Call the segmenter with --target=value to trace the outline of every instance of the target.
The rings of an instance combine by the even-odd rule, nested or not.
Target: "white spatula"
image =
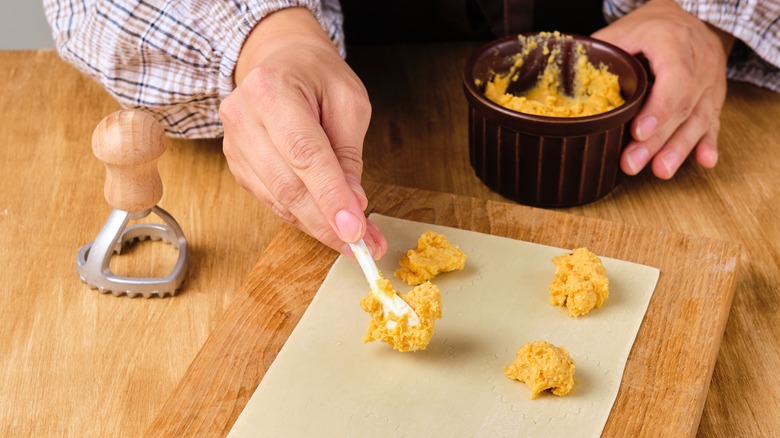
[[[372,294],[379,300],[382,305],[385,315],[390,312],[400,317],[408,314],[407,321],[407,327],[415,326],[419,324],[419,320],[418,316],[408,303],[407,303],[396,294],[389,294],[379,288],[376,282],[382,278],[377,267],[364,241],[362,239],[355,243],[350,243],[350,246],[371,288]],[[387,329],[393,329],[397,325],[396,321],[388,320],[387,325]]]

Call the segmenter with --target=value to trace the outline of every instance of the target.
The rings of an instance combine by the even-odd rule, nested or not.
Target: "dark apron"
[[[588,35],[606,25],[602,13],[602,0],[501,0],[497,1],[481,0],[341,0],[347,44],[429,42],[485,40],[531,31],[558,31],[566,33]]]

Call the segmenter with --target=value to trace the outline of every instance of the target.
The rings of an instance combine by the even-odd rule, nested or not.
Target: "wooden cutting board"
[[[385,185],[366,183],[366,190],[373,203],[371,211],[400,218],[470,230],[563,248],[586,246],[600,255],[660,268],[659,280],[628,360],[618,395],[602,436],[695,436],[734,293],[740,249],[738,244],[615,223],[518,205]],[[313,297],[338,254],[292,227],[285,227],[275,237],[249,275],[238,294],[147,431],[149,436],[225,436],[229,431]]]

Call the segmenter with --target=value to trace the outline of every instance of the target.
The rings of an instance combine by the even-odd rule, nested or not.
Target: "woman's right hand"
[[[376,259],[386,252],[386,241],[379,230],[364,214],[368,201],[361,185],[363,141],[371,118],[371,108],[365,87],[341,56],[330,39],[310,12],[302,8],[290,8],[275,12],[262,19],[247,38],[241,51],[235,73],[236,88],[220,105],[220,114],[224,127],[223,149],[229,167],[239,184],[274,211],[279,217],[329,246],[351,256],[348,244],[363,238]]]

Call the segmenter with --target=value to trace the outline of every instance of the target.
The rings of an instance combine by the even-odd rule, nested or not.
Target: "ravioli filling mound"
[[[601,261],[597,255],[583,247],[575,249],[570,253],[554,257],[552,260],[556,267],[553,280],[548,287],[550,294],[549,302],[553,305],[566,307],[570,316],[576,317],[587,314],[592,309],[601,307],[609,295],[609,281],[606,275],[606,271]]]
[[[536,341],[524,345],[516,352],[517,358],[509,365],[504,368],[504,372],[507,377],[525,383],[530,390],[530,398],[535,399],[544,391],[549,389],[555,396],[563,396],[569,393],[574,386],[574,375],[576,367],[574,362],[565,348],[556,346],[545,341]]]
[[[433,335],[435,326],[435,320],[442,318],[441,295],[438,287],[429,282],[424,282],[405,294],[399,294],[400,298],[410,305],[417,315],[420,323],[410,327],[408,323],[408,314],[398,315],[390,311],[385,311],[380,300],[371,293],[361,299],[360,304],[361,308],[371,316],[368,327],[363,339],[364,343],[379,340],[384,342],[401,352],[423,350],[427,347]],[[391,294],[397,293],[388,279],[382,278],[377,283],[380,289],[380,293]]]
[[[408,284],[413,285],[419,285],[434,278],[441,273],[464,269],[466,258],[465,253],[456,245],[451,244],[444,235],[428,230],[418,238],[417,246],[413,249],[408,251],[400,260],[400,268],[395,271],[394,275]]]

